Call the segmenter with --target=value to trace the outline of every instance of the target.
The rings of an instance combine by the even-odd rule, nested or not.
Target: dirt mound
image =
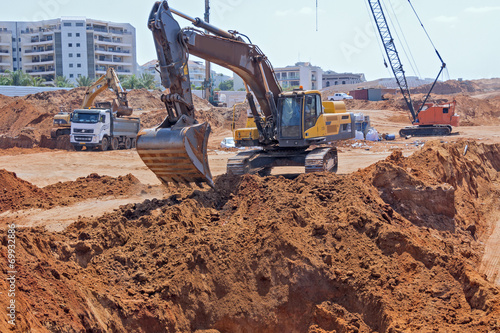
[[[478,264],[480,245],[476,238],[482,231],[481,212],[498,203],[499,147],[463,142],[447,145],[433,142],[409,159],[396,152],[385,161],[352,175],[306,174],[291,180],[282,177],[222,176],[217,178],[215,189],[197,189],[181,188],[167,199],[128,205],[101,217],[81,219],[61,233],[51,233],[38,229],[21,230],[18,240],[19,327],[62,332],[106,331],[121,332],[165,332],[207,330],[214,332],[348,332],[464,331],[487,332],[500,330],[500,291],[475,270]],[[422,214],[414,217],[412,204],[426,206]],[[5,255],[6,236],[3,232],[1,255]],[[423,195],[433,200],[430,205]]]
[[[41,189],[30,183],[18,178],[16,174],[0,168],[0,213],[9,210],[16,210],[28,207],[42,207],[45,200],[50,200],[50,196]]]
[[[460,124],[464,126],[496,125],[500,123],[500,97],[496,97],[481,99],[462,94],[458,94],[452,97],[444,95],[434,95],[433,93],[428,101],[438,103],[446,103],[457,100],[456,113],[460,115]],[[345,100],[348,110],[379,110],[402,111],[409,111],[405,101],[401,96],[396,96],[386,95],[387,100],[379,101],[353,100]],[[416,94],[412,96],[414,107],[417,110],[425,98],[425,94]],[[401,121],[404,119],[398,119]]]
[[[34,185],[21,179],[17,178],[16,174],[5,170],[0,170],[0,212],[9,210],[13,211],[32,208],[49,208],[54,206],[67,205],[83,200],[108,196],[116,196],[136,194],[148,188],[131,174],[115,178],[107,176],[102,176],[95,174],[79,178],[75,181],[62,182],[41,188]]]
[[[460,93],[469,93],[478,91],[482,90],[479,84],[473,81],[465,81],[449,80],[444,82],[440,81],[436,82],[436,83],[432,91],[435,94],[444,95],[448,95]],[[415,94],[427,94],[431,88],[433,84],[427,84],[416,88],[412,88],[411,92]]]
[[[22,133],[26,128],[30,128],[33,135],[34,142],[38,143],[43,135],[50,137],[50,131],[53,121],[53,116],[61,110],[69,112],[73,110],[81,107],[86,88],[81,87],[69,90],[60,90],[47,92],[43,92],[22,97],[12,97],[0,96],[0,134],[6,134],[12,137],[16,136]],[[129,105],[136,110],[152,110],[164,108],[163,104],[159,98],[161,95],[161,91],[150,91],[143,89],[139,90],[132,90],[128,92]],[[115,98],[115,94],[111,91],[105,91],[96,98],[96,102],[110,101]]]
[[[195,108],[195,116],[198,122],[208,122],[214,131],[221,129],[230,129],[233,121],[233,108],[221,107],[215,107],[207,101],[196,96],[193,96],[194,100],[193,101]],[[140,116],[141,120],[141,124],[143,128],[149,128],[158,125],[169,115],[165,109],[165,105],[162,104],[160,110],[145,113]],[[244,105],[242,106],[237,106],[234,114],[234,118],[236,122],[236,128],[243,127],[246,123],[248,106]]]

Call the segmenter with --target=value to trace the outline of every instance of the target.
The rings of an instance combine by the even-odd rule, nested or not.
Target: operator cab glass
[[[298,139],[302,138],[301,123],[302,116],[301,112],[303,105],[304,97],[295,95],[293,96],[286,96],[279,99],[278,105],[279,115],[281,123],[280,138],[289,138]]]
[[[320,96],[316,94],[310,94],[305,96],[304,117],[304,128],[306,132],[311,128],[315,126],[318,119],[322,112],[322,105]]]
[[[76,123],[95,123],[99,122],[99,115],[96,113],[91,113],[75,112],[73,115],[72,121]]]

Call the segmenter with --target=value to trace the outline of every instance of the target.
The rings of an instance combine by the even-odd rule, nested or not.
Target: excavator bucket
[[[142,130],[138,135],[137,140],[137,151],[141,158],[148,167],[165,184],[171,182],[176,183],[195,183],[199,185],[204,182],[213,187],[214,186],[208,163],[207,149],[208,139],[210,132],[210,127],[208,123],[203,123],[184,127],[156,128]]]

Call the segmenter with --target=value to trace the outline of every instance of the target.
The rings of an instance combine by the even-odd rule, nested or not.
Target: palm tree
[[[86,76],[81,76],[76,79],[78,87],[86,87],[90,86],[93,82],[91,78]]]
[[[75,87],[74,86],[68,78],[64,76],[57,76],[54,82],[56,87],[64,88],[68,87],[69,88]]]
[[[6,79],[6,81],[4,78],[4,82],[8,84],[5,85],[20,86],[27,86],[31,85],[32,81],[32,79],[30,75],[19,70],[14,71],[14,72],[8,70],[4,72],[7,74]]]
[[[10,83],[8,82],[10,82],[9,78],[5,75],[1,75],[0,78],[0,85],[4,86],[5,85],[10,85]]]
[[[149,73],[144,73],[139,77],[140,84],[142,87],[143,88],[150,89],[154,89],[156,85],[155,82],[155,76]]]
[[[46,80],[42,77],[32,77],[31,81],[31,86],[39,87],[44,85],[43,84],[45,81]]]
[[[127,89],[138,89],[142,88],[142,86],[140,80],[134,75],[127,77],[122,84],[123,87]]]

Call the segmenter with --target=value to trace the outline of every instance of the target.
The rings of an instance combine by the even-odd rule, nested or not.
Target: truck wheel
[[[117,150],[119,146],[119,143],[117,138],[115,137],[111,139],[111,150]]]
[[[131,142],[131,143],[132,146],[130,147],[135,148],[136,148],[136,139],[132,139]]]
[[[125,149],[127,149],[127,150],[132,148],[132,141],[131,139],[127,137],[125,141]]]
[[[82,151],[83,146],[79,145],[74,145],[74,149],[77,151]]]
[[[107,151],[109,146],[109,142],[107,137],[103,137],[101,147],[100,145],[100,150],[103,151]]]

